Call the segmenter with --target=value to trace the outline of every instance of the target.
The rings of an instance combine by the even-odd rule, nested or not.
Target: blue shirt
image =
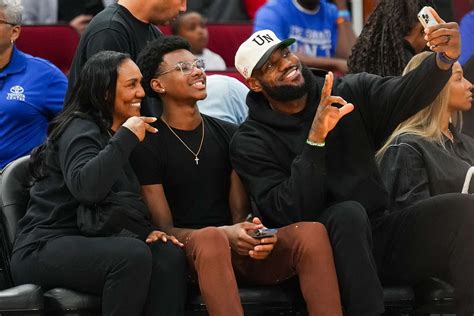
[[[271,0],[260,8],[256,15],[254,23],[254,32],[265,29],[271,29],[281,40],[291,37],[296,39],[296,42],[289,48],[294,52],[316,57],[334,57],[337,45],[337,26],[336,21],[338,14],[337,7],[333,4],[328,3],[324,0],[321,0],[319,9],[314,12],[309,11],[303,8],[294,0]]]
[[[249,89],[237,79],[223,75],[208,75],[206,85],[207,97],[203,100],[197,102],[198,107],[200,112],[212,117],[216,118],[239,125],[248,117],[248,108],[246,103],[246,99]]]
[[[474,53],[474,10],[469,11],[462,19],[460,23],[460,31],[461,35],[462,47],[461,55],[459,59],[460,64],[464,64]]]
[[[0,73],[0,170],[10,162],[19,157],[29,154],[32,149],[45,141],[48,122],[62,109],[67,85],[67,78],[59,69],[46,60],[28,55],[14,48],[10,62]]]

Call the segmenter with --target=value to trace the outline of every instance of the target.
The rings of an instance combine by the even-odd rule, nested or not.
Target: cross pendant
[[[194,159],[196,163],[197,166],[199,163],[199,159],[196,155],[195,158],[196,159]]]

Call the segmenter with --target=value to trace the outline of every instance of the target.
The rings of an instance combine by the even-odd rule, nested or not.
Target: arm
[[[153,223],[168,234],[176,236],[180,240],[185,241],[187,236],[196,229],[174,227],[172,214],[165,195],[162,184],[142,185],[142,191],[143,197],[151,213]],[[229,239],[232,249],[241,255],[251,256],[257,259],[264,259],[262,257],[268,255],[273,247],[273,243],[266,245],[259,245],[261,241],[250,237],[247,233],[247,230],[260,228],[263,226],[245,222],[240,222],[230,226],[221,226],[220,228],[225,232]],[[235,172],[233,172],[231,183],[230,201],[233,213],[232,216],[234,221],[241,219],[246,209],[245,193],[237,181]],[[258,246],[261,248],[254,249]]]
[[[428,57],[423,63],[414,70],[402,77],[381,77],[365,73],[346,76],[345,80],[339,86],[339,93],[350,99],[358,109],[365,123],[368,134],[372,136],[372,139],[375,149],[380,148],[384,141],[400,123],[415,114],[433,101],[448,81],[451,75],[451,70],[440,69],[437,65],[436,56],[434,55]]]
[[[139,141],[138,137],[128,129],[124,127],[119,128],[116,134],[109,141],[105,148],[102,143],[104,137],[100,132],[96,124],[90,121],[76,119],[70,125],[59,139],[58,147],[60,167],[63,173],[65,182],[72,195],[78,200],[83,203],[88,204],[96,203],[104,199],[110,191],[118,176],[123,171],[123,166],[127,163],[130,153]]]
[[[392,144],[387,150],[380,162],[380,171],[390,197],[390,204],[392,209],[399,210],[411,205],[417,202],[431,197],[428,175],[423,157],[419,151],[413,145],[406,143]]]
[[[344,22],[337,24],[337,42],[335,56],[343,59],[347,59],[351,54],[351,50],[355,43],[357,38],[353,30],[352,25],[349,19],[345,19]],[[346,5],[346,0],[336,0],[336,4],[338,11],[348,10],[347,3]]]
[[[48,76],[48,84],[46,90],[45,90],[43,107],[45,112],[46,117],[50,120],[52,119],[62,110],[63,106],[68,83],[67,79],[63,73],[59,69],[54,66],[51,66],[51,71]]]

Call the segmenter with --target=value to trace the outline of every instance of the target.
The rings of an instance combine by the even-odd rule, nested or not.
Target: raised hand
[[[354,108],[353,104],[347,102],[342,98],[338,96],[332,96],[331,93],[334,80],[334,76],[332,72],[329,72],[326,76],[324,85],[322,89],[320,102],[317,110],[307,139],[312,142],[321,143],[325,142],[325,140],[328,134],[337,124],[342,117],[351,112]],[[342,105],[339,109],[331,104],[336,103]]]
[[[157,119],[154,117],[140,117],[134,116],[129,118],[122,125],[130,130],[137,136],[140,141],[143,141],[145,134],[146,131],[153,133],[156,133],[158,130],[150,125],[149,123],[155,122]]]
[[[427,46],[433,51],[439,53],[443,53],[449,58],[455,60],[460,56],[461,50],[461,44],[459,28],[458,24],[454,22],[447,23],[443,20],[440,17],[434,9],[430,7],[432,13],[438,24],[433,26],[427,27],[425,30],[425,40],[427,40]]]

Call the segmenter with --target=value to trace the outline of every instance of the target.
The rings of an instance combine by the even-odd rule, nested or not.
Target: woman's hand
[[[134,116],[129,118],[124,122],[122,126],[126,127],[136,135],[140,142],[144,140],[145,135],[146,131],[153,133],[156,133],[158,130],[149,124],[154,122],[158,119],[154,117],[140,117]]]
[[[165,243],[169,240],[174,244],[180,247],[181,247],[185,246],[175,237],[170,235],[168,235],[164,232],[155,230],[150,233],[145,241],[146,241],[146,243],[150,244],[159,240],[160,240]]]

